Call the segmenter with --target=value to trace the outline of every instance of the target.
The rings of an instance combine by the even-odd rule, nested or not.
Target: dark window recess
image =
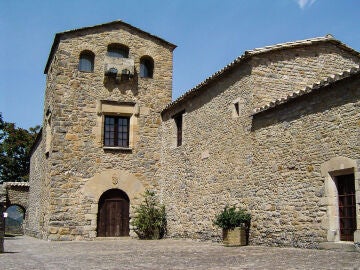
[[[239,116],[240,113],[239,108],[239,103],[237,102],[235,103],[234,104],[236,116]]]
[[[89,72],[93,72],[94,70],[94,60],[95,56],[92,52],[88,51],[85,51],[80,54],[78,69],[80,71]]]
[[[129,48],[124,45],[118,44],[112,44],[108,46],[108,50],[107,55],[111,57],[122,58],[128,58],[129,54]]]
[[[177,146],[181,146],[182,145],[183,121],[183,112],[181,112],[173,117],[176,125],[177,133]]]
[[[104,146],[111,146],[124,147],[128,148],[129,146],[129,117],[106,116],[105,115],[104,132]]]
[[[354,232],[357,228],[356,219],[356,204],[354,178],[354,174],[347,175],[337,176],[337,184],[339,200],[339,211],[340,233],[340,241],[354,241]]]
[[[140,61],[140,77],[147,78],[152,78],[153,76],[154,62],[152,58],[150,57],[142,57]]]

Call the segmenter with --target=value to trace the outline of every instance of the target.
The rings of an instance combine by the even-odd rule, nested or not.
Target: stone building
[[[116,21],[105,24],[68,31],[56,34],[44,72],[47,76],[44,110],[43,128],[32,154],[30,180],[30,207],[28,211],[27,233],[39,237],[55,240],[68,240],[90,238],[97,236],[120,236],[129,235],[129,218],[132,209],[129,204],[136,205],[145,189],[158,189],[158,180],[154,177],[160,166],[160,143],[158,132],[161,121],[160,111],[171,101],[172,92],[172,52],[176,46],[160,38],[120,21]],[[113,218],[116,226],[107,226]],[[113,214],[121,211],[121,215]]]
[[[132,207],[139,203],[141,194],[147,187],[156,190],[167,208],[169,236],[217,240],[222,232],[212,224],[215,215],[227,204],[242,206],[252,214],[250,240],[252,244],[281,245],[318,248],[321,243],[345,241],[360,242],[360,172],[360,106],[359,53],[330,36],[280,44],[247,51],[228,65],[171,103],[172,65],[172,53],[174,45],[120,21],[56,34],[45,71],[47,77],[43,129],[32,154],[30,181],[30,200],[27,224],[28,233],[53,240],[90,239],[97,236],[128,235],[130,228],[128,222]],[[108,216],[112,216],[120,230],[109,226]],[[113,145],[115,136],[120,145]]]

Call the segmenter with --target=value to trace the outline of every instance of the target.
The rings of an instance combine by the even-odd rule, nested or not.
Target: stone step
[[[336,250],[341,251],[356,252],[360,252],[360,248],[356,246],[353,242],[346,242],[340,241],[338,242],[323,242],[319,244],[319,248],[325,250]]]
[[[92,240],[98,241],[99,239],[99,241],[110,240],[128,240],[133,238],[129,236],[124,236],[120,237],[97,237]]]

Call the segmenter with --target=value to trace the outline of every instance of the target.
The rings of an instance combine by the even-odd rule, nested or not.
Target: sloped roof
[[[114,21],[102,24],[80,28],[64,31],[65,32],[56,33],[54,39],[44,71],[44,74],[47,74],[50,65],[58,44],[60,40],[60,37],[66,34],[71,33],[83,31],[90,29],[102,28],[103,27],[114,25],[119,25],[128,27],[134,30],[147,36],[155,39],[165,44],[171,48],[171,50],[174,50],[177,46],[157,36],[150,33],[144,31],[139,28],[133,26],[120,20],[116,20]]]
[[[256,48],[252,50],[247,50],[240,56],[220,70],[216,72],[202,82],[186,92],[178,98],[169,104],[163,109],[162,113],[169,110],[182,102],[189,99],[200,92],[206,86],[219,78],[226,72],[230,70],[235,66],[256,55],[264,54],[264,53],[291,48],[306,46],[317,44],[323,42],[329,42],[344,50],[345,50],[354,55],[360,57],[360,53],[338,40],[334,38],[330,33],[325,36],[291,42],[281,43],[273,45],[260,48]]]
[[[291,94],[284,98],[277,99],[261,107],[253,109],[253,115],[255,115],[288,102],[296,98],[313,92],[331,84],[341,80],[352,76],[356,74],[360,74],[360,68],[358,64],[357,66],[342,72],[341,73],[332,75],[325,79],[320,81],[319,82],[309,86],[307,86],[303,89],[295,92]]]

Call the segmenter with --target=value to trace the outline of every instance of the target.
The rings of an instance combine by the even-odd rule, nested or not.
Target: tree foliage
[[[39,131],[40,127],[37,126],[28,130],[21,128],[16,127],[14,123],[5,122],[2,117],[2,115],[0,112],[0,184],[4,182],[11,182],[28,181],[30,164],[30,151],[33,144]]]
[[[166,224],[167,226],[166,217],[165,206],[159,203],[154,191],[145,190],[144,199],[143,203],[138,206],[135,210],[135,216],[131,223],[135,227],[134,230],[140,239],[160,239],[165,235],[166,231]]]
[[[219,226],[219,227],[227,230],[230,229],[244,225],[246,227],[248,227],[250,223],[251,219],[251,215],[248,213],[243,209],[238,209],[237,210],[235,206],[230,207],[226,205],[222,212],[215,217],[214,224],[215,225]]]

